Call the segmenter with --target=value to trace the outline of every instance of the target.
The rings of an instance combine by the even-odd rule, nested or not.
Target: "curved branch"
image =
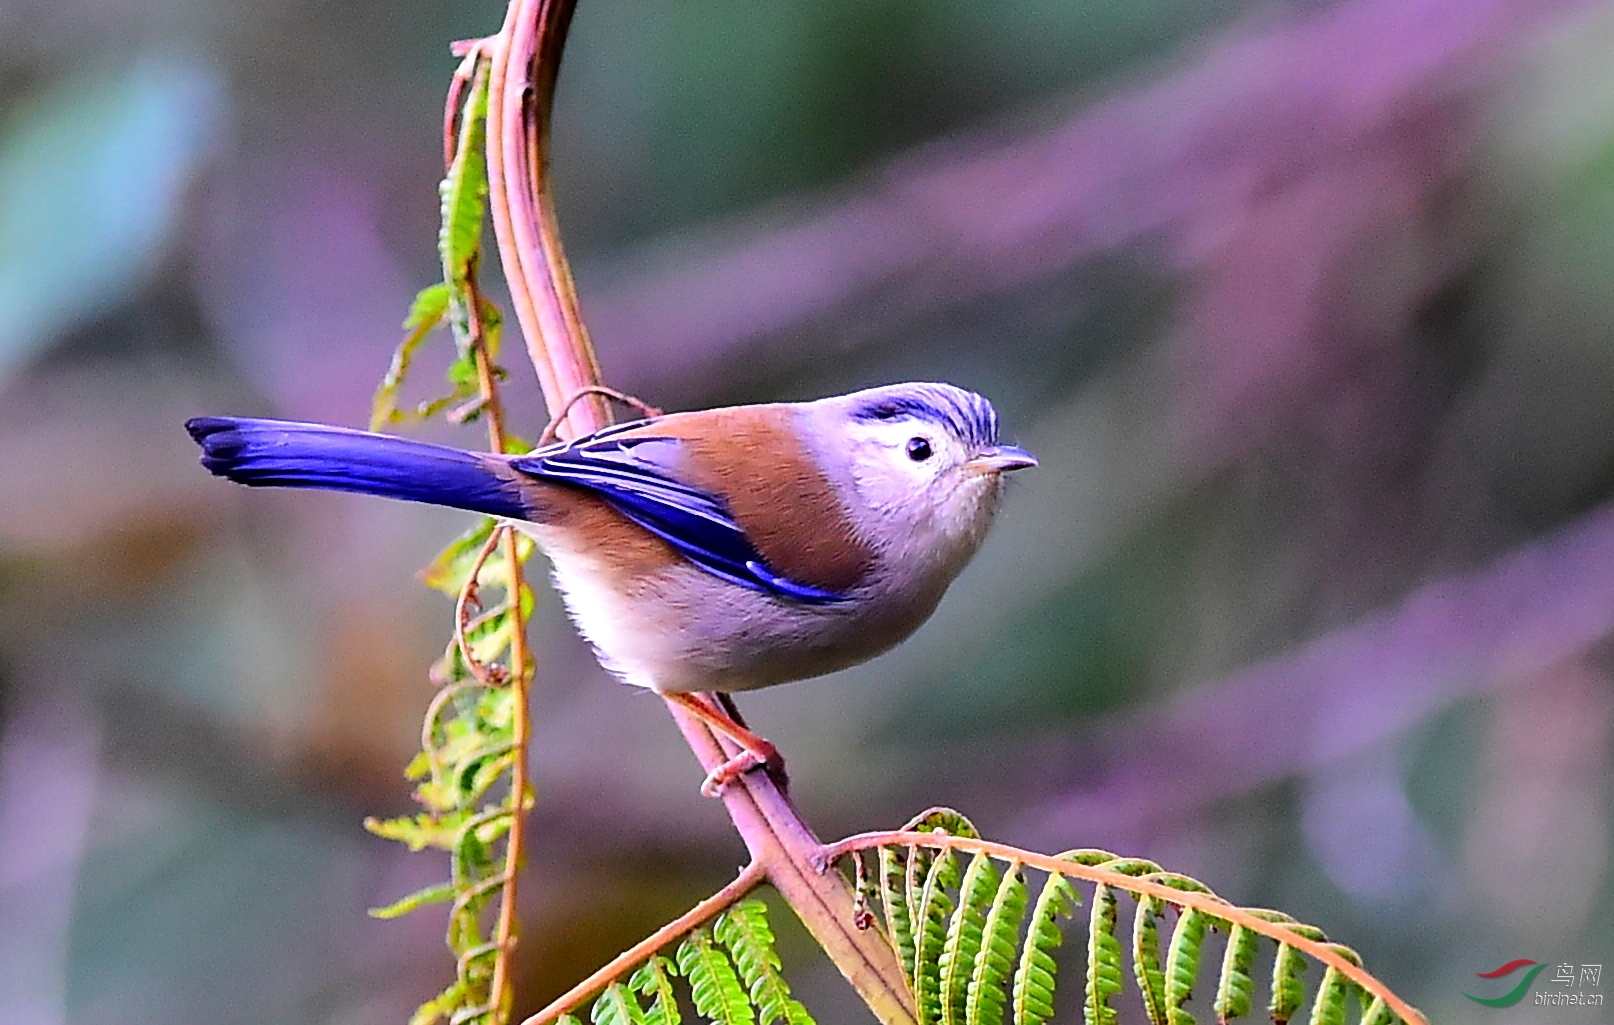
[[[599,384],[599,366],[581,316],[573,278],[562,247],[549,181],[548,140],[555,85],[575,0],[511,0],[504,26],[493,42],[488,137],[490,199],[496,237],[517,317],[548,406],[557,411],[577,391]],[[610,413],[603,400],[593,396],[566,415],[571,437],[576,437],[607,425]]]
[[[551,111],[561,52],[576,0],[511,0],[504,26],[490,44],[491,73],[487,141],[491,215],[514,308],[550,411],[562,414],[572,437],[606,426],[610,414],[603,397],[590,391],[587,399],[567,408],[574,395],[599,386],[599,367],[580,314],[574,283],[562,249],[548,179],[547,146]],[[822,845],[765,773],[747,773],[724,791],[725,807],[759,867],[880,1021],[892,1025],[910,1025],[916,1019],[901,969],[883,934],[856,928],[855,894],[839,874],[814,871],[813,858]],[[727,761],[722,741],[680,708],[668,708],[707,772]]]

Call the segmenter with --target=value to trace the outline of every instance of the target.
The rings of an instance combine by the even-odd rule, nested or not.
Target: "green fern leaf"
[[[1014,961],[1020,925],[1025,915],[1028,895],[1020,865],[1016,862],[1010,864],[997,889],[983,927],[981,946],[968,986],[965,1025],[1002,1025],[1007,997],[1005,990]]]
[[[940,1021],[942,1013],[940,960],[947,938],[947,921],[954,904],[947,891],[958,885],[959,877],[956,858],[950,850],[938,851],[931,863],[915,905],[915,968],[911,981],[919,1022],[924,1025]]]
[[[931,848],[915,847],[907,849],[904,877],[908,924],[914,935],[914,957],[905,961],[911,986],[917,978],[924,961],[919,956],[926,924],[921,912],[929,874],[938,853]],[[921,832],[937,832],[962,837],[979,838],[979,834],[971,822],[955,810],[943,807],[933,807],[912,819],[903,827],[904,831]],[[954,873],[947,885],[957,884],[956,871],[949,856],[949,866]],[[942,911],[943,917],[951,906],[950,902]],[[905,954],[899,941],[899,955]]]
[[[568,1013],[562,1015],[556,1020],[555,1025],[581,1025],[581,1022],[574,1016]]]
[[[938,806],[926,810],[911,820],[902,828],[906,832],[939,832],[954,836],[980,839],[980,834],[971,821],[954,809]]]
[[[1165,978],[1160,962],[1157,917],[1164,904],[1160,899],[1149,896],[1140,896],[1137,902],[1133,932],[1133,964],[1135,977],[1146,1012],[1152,1025],[1167,1025],[1168,1020],[1165,1001]]]
[[[913,978],[915,950],[912,921],[907,902],[905,877],[907,859],[901,856],[897,849],[882,847],[879,851],[880,893],[886,928],[900,961],[906,978]]]
[[[493,518],[483,517],[472,528],[458,537],[445,548],[421,571],[420,576],[425,584],[453,599],[458,599],[477,557],[498,523]]]
[[[1292,947],[1279,943],[1273,969],[1271,989],[1268,1011],[1275,1025],[1286,1025],[1303,1003],[1305,994],[1303,975],[1306,965],[1304,957]]]
[[[1375,996],[1372,1001],[1364,1011],[1360,1020],[1360,1025],[1393,1025],[1396,1021],[1396,1016],[1381,996]]]
[[[629,988],[618,982],[612,982],[595,1001],[591,1009],[590,1018],[593,1025],[644,1025],[645,1019],[644,1011]]]
[[[480,246],[488,186],[484,149],[488,94],[488,73],[480,69],[474,78],[471,95],[465,105],[461,123],[459,145],[447,174],[439,188],[441,201],[439,247],[445,278],[454,293],[461,290],[470,263]],[[451,296],[451,307],[459,304],[461,296]]]
[[[1351,987],[1350,981],[1334,967],[1329,965],[1324,972],[1315,997],[1310,1018],[1310,1025],[1344,1025],[1346,1016],[1345,1007]]]
[[[464,984],[460,979],[450,984],[441,992],[418,1007],[409,1020],[409,1025],[432,1025],[441,1018],[445,1018],[465,1001],[467,994]]]
[[[680,945],[676,954],[676,962],[682,975],[689,981],[693,1001],[698,1012],[716,1025],[755,1025],[755,1016],[751,1002],[727,956],[713,941],[710,933],[704,928],[691,933]]]
[[[399,917],[427,905],[452,901],[456,895],[456,889],[452,883],[443,883],[424,887],[384,907],[372,908],[368,910],[369,916],[379,919],[390,919]]]
[[[1052,1017],[1056,966],[1053,953],[1064,941],[1058,918],[1072,916],[1081,901],[1075,886],[1062,876],[1049,874],[1034,906],[1013,982],[1012,995],[1014,1025],[1041,1025]]]
[[[1305,957],[1292,947],[1280,942],[1273,965],[1268,1010],[1275,1025],[1286,1025],[1303,1003],[1305,995],[1303,976],[1307,963]],[[1320,942],[1327,941],[1321,929],[1298,922],[1283,912],[1266,909],[1246,909],[1255,917],[1283,925],[1297,936]]]
[[[971,862],[960,885],[959,901],[949,924],[939,963],[940,971],[941,1018],[943,1025],[964,1025],[970,982],[981,948],[987,915],[997,891],[999,877],[992,860],[987,854],[977,854]]]
[[[781,973],[782,964],[776,952],[774,937],[768,922],[766,904],[754,899],[740,902],[723,913],[713,926],[714,936],[728,948],[758,1012],[758,1025],[770,1025],[781,1021],[791,1025],[814,1025],[811,1017],[803,1006],[791,996],[789,987]]]
[[[405,331],[414,331],[424,328],[430,330],[440,324],[447,312],[448,298],[448,288],[444,282],[436,282],[421,289],[416,295],[402,325]]]
[[[1190,998],[1197,977],[1201,950],[1206,930],[1211,920],[1205,913],[1193,908],[1183,908],[1180,913],[1169,948],[1165,970],[1166,992],[1166,1007],[1171,1025],[1194,1025],[1195,1018],[1182,1007]]]
[[[1122,989],[1122,950],[1114,932],[1118,915],[1116,896],[1108,885],[1100,883],[1095,888],[1089,922],[1088,941],[1088,962],[1084,1003],[1084,1019],[1088,1025],[1116,1025],[1119,1017],[1111,1001]]]
[[[1154,1025],[1165,1025],[1168,1019],[1165,996],[1165,978],[1160,962],[1157,919],[1164,905],[1160,899],[1139,895],[1133,926],[1133,976],[1141,994],[1146,1013]],[[1159,865],[1146,859],[1112,857],[1109,861],[1101,863],[1106,869],[1130,876],[1152,878],[1163,875]]]
[[[676,973],[676,967],[664,956],[656,955],[634,972],[628,983],[633,990],[651,1001],[644,1015],[646,1025],[680,1025],[681,1018],[670,976]]]
[[[369,425],[370,431],[379,431],[386,425],[402,421],[404,417],[397,408],[398,393],[403,384],[415,354],[426,337],[441,324],[446,314],[448,303],[448,289],[444,283],[438,282],[421,290],[416,296],[403,326],[406,334],[393,354],[389,367],[372,400],[372,413]]]
[[[1222,1024],[1250,1013],[1254,984],[1251,971],[1258,947],[1258,934],[1238,925],[1233,925],[1226,946],[1213,1008]]]
[[[459,830],[470,816],[464,812],[454,812],[439,816],[425,811],[412,816],[381,820],[372,817],[365,819],[363,825],[369,831],[381,837],[405,843],[411,851],[418,851],[428,847],[452,849]]]

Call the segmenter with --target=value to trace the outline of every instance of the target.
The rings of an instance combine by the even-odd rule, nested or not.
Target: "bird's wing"
[[[615,425],[578,441],[549,446],[510,460],[512,468],[538,479],[578,487],[598,495],[629,520],[669,543],[679,554],[702,569],[732,583],[814,605],[843,599],[842,594],[794,581],[772,570],[720,496],[679,479],[678,473],[687,443],[675,437],[640,432],[648,422]]]

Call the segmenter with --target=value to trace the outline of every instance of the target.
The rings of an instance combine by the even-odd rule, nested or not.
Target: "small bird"
[[[574,622],[605,668],[625,682],[661,693],[736,741],[742,751],[708,777],[702,791],[714,794],[741,772],[779,759],[775,748],[697,692],[731,693],[817,676],[865,661],[901,642],[926,620],[982,541],[998,507],[1005,473],[1038,463],[1025,449],[998,443],[998,419],[990,402],[973,392],[942,383],[903,383],[808,402],[752,405],[676,413],[614,426],[517,456],[478,452],[325,425],[233,417],[199,417],[185,424],[210,472],[243,484],[351,491],[462,509],[506,519],[533,537],[552,562],[554,581]]]

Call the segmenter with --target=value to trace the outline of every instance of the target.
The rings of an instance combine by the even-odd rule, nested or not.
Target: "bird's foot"
[[[752,747],[747,747],[708,773],[701,787],[701,794],[708,797],[720,797],[725,787],[746,772],[759,768],[764,768],[780,787],[785,786],[784,763],[782,756],[774,745],[764,738],[752,736],[757,743]]]
[[[741,747],[739,752],[709,772],[701,786],[701,794],[710,797],[721,796],[724,788],[744,773],[757,768],[765,768],[782,791],[788,786],[782,755],[773,743],[751,731],[718,704],[690,694],[669,693],[663,695],[664,699],[687,710]]]
[[[700,788],[701,795],[708,797],[721,797],[726,787],[744,773],[768,764],[767,759],[750,750],[743,750],[708,773]]]

